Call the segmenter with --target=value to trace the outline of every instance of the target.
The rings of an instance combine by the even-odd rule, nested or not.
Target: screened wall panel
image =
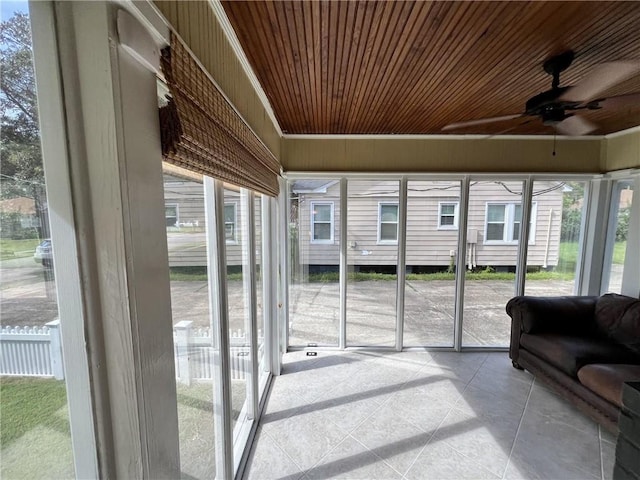
[[[347,346],[373,345],[378,346],[395,346],[397,281],[399,206],[399,182],[380,180],[349,180],[347,187],[347,259],[346,338]]]
[[[525,286],[525,295],[572,295],[576,293],[576,278],[579,261],[581,233],[583,226],[583,213],[585,202],[585,182],[559,181],[534,181],[532,195],[532,212],[535,216],[532,220],[536,227],[530,234],[529,250]]]
[[[515,279],[522,212],[522,194],[524,185],[523,181],[498,181],[483,180],[471,182],[469,193],[467,240],[465,259],[465,274],[464,301],[462,328],[462,346],[508,346],[510,338],[510,319],[505,311],[506,302],[515,295]],[[531,224],[535,229],[535,220]]]
[[[293,346],[319,345],[338,346],[340,314],[339,262],[340,256],[340,185],[338,181],[327,179],[299,179],[288,183],[290,201],[289,206],[290,217],[288,224],[289,248],[289,344]]]
[[[453,346],[454,321],[456,256],[458,245],[458,239],[460,200],[460,181],[413,181],[409,180],[407,187],[406,269],[404,316],[404,346]]]

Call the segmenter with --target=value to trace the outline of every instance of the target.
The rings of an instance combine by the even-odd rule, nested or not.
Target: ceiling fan
[[[566,135],[584,135],[596,129],[596,125],[575,113],[581,110],[592,110],[604,108],[613,108],[640,102],[640,92],[606,98],[598,98],[598,94],[632,76],[640,71],[640,61],[620,61],[600,64],[575,86],[560,86],[560,73],[570,67],[575,55],[573,51],[569,50],[545,60],[543,66],[544,70],[553,77],[551,89],[536,95],[527,100],[524,113],[465,121],[449,124],[441,129],[445,131],[526,117],[540,117],[544,125],[553,126],[558,133]]]

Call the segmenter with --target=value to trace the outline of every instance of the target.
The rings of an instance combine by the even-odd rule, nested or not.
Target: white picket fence
[[[174,327],[174,351],[176,362],[176,376],[180,383],[189,384],[193,381],[209,380],[213,378],[214,365],[218,360],[218,349],[213,343],[211,330],[207,328],[192,328],[192,321],[180,321]],[[229,360],[232,380],[246,380],[250,365],[250,343],[245,332],[241,330],[229,330],[230,351]],[[262,330],[258,330],[258,342],[259,346],[258,357],[262,355],[264,344]]]
[[[56,320],[43,326],[33,327],[3,327],[0,331],[0,375],[53,377],[59,379],[64,379],[64,370],[59,327],[60,321]],[[218,349],[214,346],[210,329],[192,328],[192,321],[182,321],[174,326],[174,347],[176,375],[179,382],[189,384],[193,381],[211,380],[214,376],[214,362],[218,361]],[[250,346],[246,333],[240,330],[229,331],[230,354],[229,359],[232,380],[245,380],[249,371]],[[262,331],[258,332],[260,349],[262,349],[263,341]]]
[[[0,331],[0,375],[38,376],[53,377],[59,379],[64,379],[64,371],[62,359],[62,352],[59,327],[61,321],[55,320],[43,326],[3,327]]]

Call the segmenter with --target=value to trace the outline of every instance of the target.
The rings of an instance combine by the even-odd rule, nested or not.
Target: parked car
[[[51,268],[53,260],[52,251],[52,245],[50,239],[44,239],[36,248],[34,254],[34,258],[35,262],[40,263],[46,268]]]

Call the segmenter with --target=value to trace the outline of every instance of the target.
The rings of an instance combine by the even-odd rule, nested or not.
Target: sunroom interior
[[[640,110],[640,67],[598,92],[601,98],[629,98],[615,108],[585,107],[574,114],[593,127],[588,133],[574,135],[532,116],[464,126],[453,133],[442,128],[457,122],[522,112],[527,99],[552,84],[541,65],[549,56],[572,50],[576,57],[562,77],[562,85],[572,85],[608,61],[640,62],[640,10],[629,2],[236,2],[204,1],[30,2],[29,9],[66,390],[69,432],[67,463],[52,475],[85,478],[309,478],[353,475],[357,467],[322,467],[327,449],[306,463],[279,446],[297,469],[278,472],[257,457],[260,445],[287,434],[285,427],[265,428],[264,412],[277,419],[298,410],[332,403],[323,393],[355,373],[370,380],[367,365],[393,377],[388,361],[401,361],[412,374],[439,365],[454,372],[482,360],[464,385],[502,371],[509,379],[518,372],[492,369],[501,362],[508,366],[510,324],[503,307],[515,295],[599,295],[609,292],[640,297],[640,201]],[[369,448],[391,470],[378,478],[421,478],[412,466],[430,450],[424,433],[411,436],[422,446],[410,463],[384,462],[383,446]],[[517,447],[509,443],[504,464],[490,478],[510,478],[507,463]],[[359,368],[332,379],[332,367],[359,363]],[[40,461],[27,456],[4,473],[20,476],[25,463]],[[393,383],[371,387],[392,403]],[[341,399],[367,397],[366,381]],[[318,388],[314,403],[292,406],[291,399],[302,402]],[[354,454],[344,462],[376,463]],[[597,479],[611,477],[599,462]],[[19,450],[2,452],[11,463]],[[194,69],[182,75],[180,61]]]

